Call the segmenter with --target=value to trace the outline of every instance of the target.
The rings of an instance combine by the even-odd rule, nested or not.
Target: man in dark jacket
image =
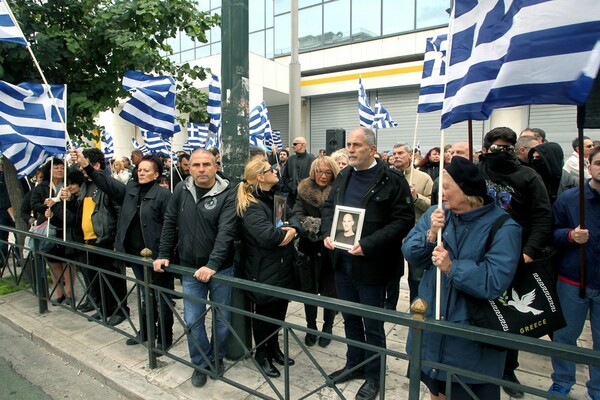
[[[183,275],[183,292],[193,298],[184,298],[184,318],[189,330],[188,337],[188,345],[191,361],[198,368],[193,371],[192,384],[196,387],[203,387],[207,381],[207,370],[214,367],[219,375],[224,371],[223,359],[225,355],[229,331],[227,325],[230,318],[230,311],[218,309],[216,321],[216,334],[208,340],[205,324],[206,303],[194,301],[193,297],[207,299],[210,291],[210,300],[215,303],[230,305],[231,297],[231,287],[211,280],[212,275],[233,276],[234,241],[237,234],[237,219],[235,209],[235,192],[228,181],[217,175],[217,165],[215,156],[207,150],[197,149],[192,154],[190,160],[190,176],[177,186],[167,208],[161,235],[158,259],[153,262],[155,272],[163,272],[163,268],[168,265],[176,247],[182,267],[188,267],[191,273]],[[216,340],[218,354],[212,354]],[[210,368],[207,359],[212,364]]]
[[[282,182],[288,193],[287,198],[287,202],[290,208],[294,207],[297,194],[297,186],[301,180],[309,176],[310,167],[315,158],[313,155],[307,152],[306,147],[307,143],[305,137],[296,137],[292,143],[294,155],[290,156],[285,167],[281,173]]]
[[[113,250],[116,232],[119,207],[110,197],[98,189],[92,181],[88,180],[80,187],[80,196],[74,196],[70,193],[68,188],[61,189],[61,199],[68,199],[67,206],[76,216],[76,222],[73,228],[73,237],[77,241],[107,249]],[[99,309],[90,319],[101,320],[113,326],[118,325],[128,317],[126,280],[109,274],[98,276],[97,272],[85,267],[82,271],[88,287],[88,301],[80,305],[79,310],[83,312]],[[104,155],[98,148],[89,148],[83,150],[80,167],[84,167],[82,171],[88,176],[94,172],[105,173],[106,164]],[[116,265],[111,258],[89,252],[88,261],[90,265],[106,271],[124,275],[124,270]],[[71,156],[74,161],[78,160],[78,153],[72,152]],[[112,293],[111,288],[115,291],[116,297]],[[105,299],[100,298],[103,292]]]
[[[342,170],[334,182],[322,211],[322,228],[325,247],[333,251],[336,290],[340,299],[383,308],[386,285],[392,278],[395,272],[403,268],[402,241],[413,226],[415,217],[410,188],[403,175],[391,169],[384,162],[375,159],[375,136],[372,130],[360,127],[353,130],[348,136],[347,145],[350,167]],[[374,399],[379,392],[380,378],[380,360],[376,359],[367,363],[363,369],[356,367],[374,354],[349,344],[344,368],[334,372],[329,376],[336,383],[341,383],[354,379],[366,379],[356,395],[357,400]],[[349,250],[335,249],[330,233],[337,205],[366,209],[360,240]],[[386,348],[383,322],[343,313],[346,338],[380,347]],[[336,212],[340,220],[342,212]]]
[[[514,147],[517,140],[516,133],[511,129],[504,126],[490,130],[484,137],[483,150],[478,166],[486,178],[488,193],[522,228],[522,262],[527,263],[544,256],[544,250],[551,240],[553,217],[549,197],[544,183],[538,174],[531,168],[521,165],[514,152]],[[503,379],[518,383],[515,371],[518,366],[518,352],[514,350],[508,350]],[[512,397],[518,398],[523,397],[524,393],[516,389],[504,388],[504,391]]]
[[[579,185],[578,179],[563,169],[564,157],[564,153],[561,147],[558,143],[550,142],[545,142],[531,149],[528,154],[530,166],[540,175],[546,187],[550,199],[551,205],[562,192],[568,189],[575,187]]]

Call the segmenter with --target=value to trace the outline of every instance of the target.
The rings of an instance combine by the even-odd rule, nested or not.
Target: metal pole
[[[301,91],[300,87],[301,75],[301,68],[298,56],[299,51],[298,30],[298,0],[291,0],[291,55],[289,67],[289,126],[290,138],[300,136],[301,128]]]

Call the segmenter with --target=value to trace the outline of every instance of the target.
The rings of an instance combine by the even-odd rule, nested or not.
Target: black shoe
[[[63,304],[68,307],[71,307],[74,303],[75,305],[75,300],[71,297],[66,297]]]
[[[113,326],[113,327],[118,325],[125,321],[127,318],[123,315],[119,313],[112,316],[107,322],[108,325]]]
[[[224,361],[222,359],[217,361],[217,376],[219,377],[223,376],[225,369]],[[211,376],[211,379],[215,380],[218,377],[214,376]]]
[[[509,388],[507,387],[503,387],[504,392],[513,398],[523,398],[524,396],[524,392],[518,389]],[[517,378],[513,370],[509,372],[505,372],[505,373],[502,379],[505,380],[518,384],[520,384],[520,382]]]
[[[319,339],[318,345],[323,348],[327,347],[331,342],[331,339],[320,336]]]
[[[77,307],[77,310],[83,313],[89,312],[95,310],[95,307],[89,302],[87,301],[79,305],[79,307]]]
[[[327,376],[335,382],[333,383],[339,384],[347,382],[351,380],[360,379],[364,379],[364,374],[362,370],[356,370],[352,372],[349,372],[349,369],[343,368],[334,372]],[[344,376],[340,378],[343,374]]]
[[[264,354],[260,355],[257,355],[255,358],[259,365],[259,366],[268,377],[277,378],[281,376],[280,372],[279,371],[273,364],[269,358]]]
[[[65,295],[61,295],[63,296],[56,298],[54,302],[51,302],[52,307],[53,306],[57,306],[58,304],[62,304],[65,300],[66,299]]]
[[[314,334],[307,333],[305,337],[305,342],[306,346],[311,347],[315,345],[317,341],[317,336]]]
[[[88,321],[93,321],[93,320],[97,321],[101,321],[103,318],[102,314],[100,312],[96,312],[96,313],[90,316],[88,316]]]
[[[355,400],[373,400],[376,398],[379,391],[379,383],[374,381],[366,380],[360,388],[355,396]]]
[[[140,331],[138,331],[136,337],[134,338],[128,338],[125,343],[128,346],[137,345],[147,341],[147,339],[143,338]]]
[[[282,366],[286,364],[285,356],[281,350],[277,349],[273,355],[272,353],[272,360],[278,364]],[[294,365],[296,363],[293,359],[288,357],[287,361],[287,365],[290,366]]]
[[[204,386],[207,382],[207,375],[204,373],[200,371],[196,370],[195,369],[191,378],[191,382],[194,387],[200,388]]]

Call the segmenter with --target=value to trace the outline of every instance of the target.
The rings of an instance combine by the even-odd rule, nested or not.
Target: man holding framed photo
[[[347,142],[350,168],[343,169],[334,182],[330,194],[323,207],[321,232],[328,236],[324,238],[324,246],[333,252],[336,290],[340,299],[383,308],[384,304],[386,284],[393,276],[396,269],[403,268],[402,241],[413,226],[415,217],[410,188],[404,176],[374,157],[376,149],[374,132],[369,128],[358,127],[349,134]],[[379,392],[380,378],[380,360],[376,359],[365,364],[363,369],[357,367],[373,353],[348,345],[346,365],[329,376],[336,383],[343,383],[353,379],[366,379],[356,395],[357,400],[374,399]],[[346,338],[384,348],[386,347],[383,321],[367,319],[351,314],[343,313]],[[329,232],[342,214],[342,224],[345,213],[335,206],[350,207],[365,210],[360,239],[347,250],[340,247]]]

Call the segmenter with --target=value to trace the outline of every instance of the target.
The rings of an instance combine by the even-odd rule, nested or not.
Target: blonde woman
[[[333,161],[337,163],[339,170],[343,169],[347,166],[349,162],[348,153],[347,149],[344,148],[342,149],[337,150],[331,154],[331,159],[332,157]]]
[[[245,168],[243,181],[238,185],[237,200],[237,214],[241,218],[243,253],[244,277],[250,280],[283,288],[292,288],[294,284],[294,268],[295,252],[293,241],[301,229],[299,220],[287,205],[283,226],[276,228],[274,214],[274,194],[272,190],[279,180],[273,168],[264,157],[256,157],[249,161]],[[254,339],[257,347],[255,357],[258,364],[266,376],[279,377],[280,373],[273,363],[293,365],[295,360],[285,358],[279,346],[277,331],[280,326],[257,319],[253,319],[252,328]],[[247,292],[254,305],[255,313],[283,321],[287,312],[288,300],[253,292]]]
[[[115,160],[113,164],[113,177],[119,181],[124,184],[127,184],[128,182],[131,178],[131,172],[127,169],[125,168],[123,162],[120,160]]]

